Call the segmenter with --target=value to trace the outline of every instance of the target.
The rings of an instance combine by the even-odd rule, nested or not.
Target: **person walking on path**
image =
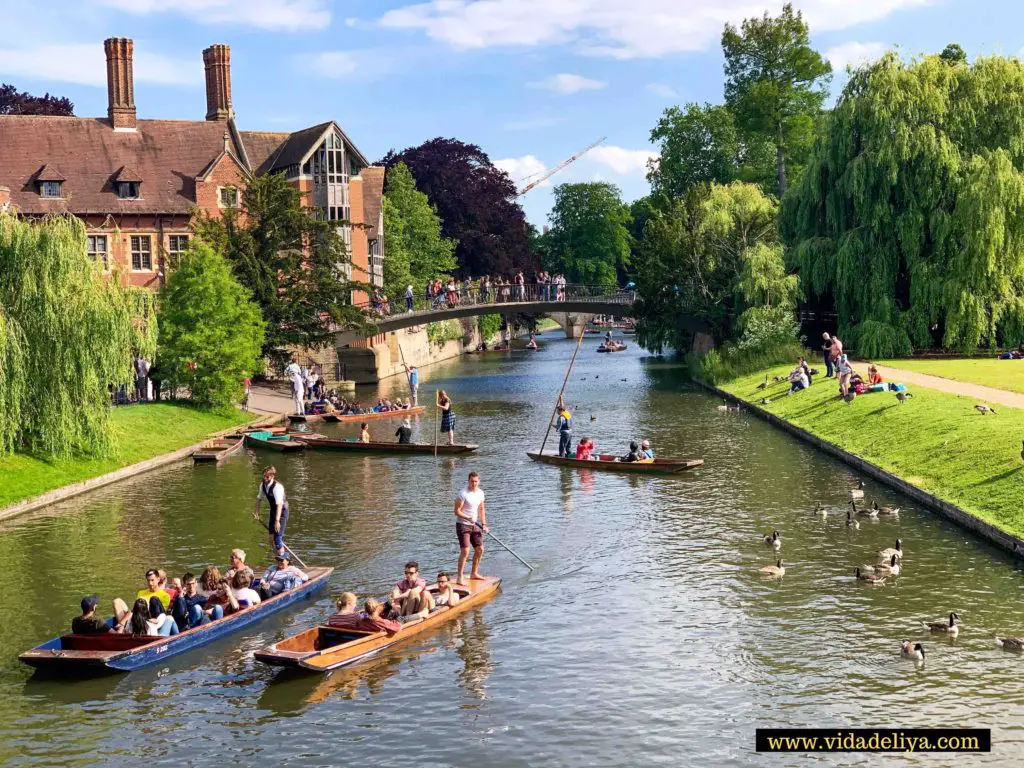
[[[290,382],[292,390],[293,404],[296,415],[304,415],[303,399],[304,389],[304,384],[301,370],[296,361],[292,359],[284,371]]]
[[[272,465],[265,468],[255,504],[254,519],[260,521],[260,511],[262,500],[267,499],[270,509],[270,513],[267,527],[270,543],[276,555],[286,554],[286,548],[284,542],[284,537],[289,515],[289,510],[284,487],[276,481],[276,468]]]
[[[467,483],[455,501],[456,532],[460,548],[460,553],[457,571],[457,584],[465,585],[464,570],[469,554],[470,545],[474,551],[471,569],[470,580],[484,578],[479,569],[484,552],[483,537],[489,530],[487,523],[485,504],[485,494],[481,487],[479,474],[474,471],[469,473]]]
[[[408,380],[412,395],[412,407],[418,407],[418,394],[419,376],[417,366],[406,366]]]
[[[455,417],[452,402],[445,390],[439,390],[437,396],[437,406],[442,412],[440,431],[448,434],[448,445],[454,445]]]
[[[823,341],[822,348],[823,356],[826,367],[826,378],[831,378],[833,375],[832,344],[832,340],[829,333],[825,332],[823,335]]]
[[[405,297],[407,312],[413,312],[414,308],[414,296],[413,285],[408,285],[405,293]]]
[[[558,415],[556,423],[556,428],[560,437],[558,453],[560,457],[571,457],[570,453],[572,433],[572,416],[569,410],[565,407],[560,398],[558,406]]]

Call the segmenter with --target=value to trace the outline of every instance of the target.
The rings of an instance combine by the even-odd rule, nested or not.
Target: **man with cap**
[[[95,615],[99,601],[96,595],[84,597],[81,602],[82,615],[74,618],[72,622],[72,634],[105,634],[113,631],[108,623],[104,620]]]
[[[268,599],[296,587],[309,580],[309,576],[297,567],[291,565],[287,551],[276,555],[276,563],[265,571],[261,580],[259,592],[262,599]]]

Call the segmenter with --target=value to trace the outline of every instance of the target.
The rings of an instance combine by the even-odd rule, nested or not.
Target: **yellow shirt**
[[[366,430],[362,430],[360,438],[362,443],[370,443],[370,433]]]
[[[169,594],[165,591],[161,589],[156,591],[152,591],[148,589],[138,591],[136,599],[142,598],[148,601],[154,596],[159,599],[165,611],[169,609],[171,599]]]

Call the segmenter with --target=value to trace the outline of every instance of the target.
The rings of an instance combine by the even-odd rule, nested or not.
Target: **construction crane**
[[[529,183],[518,193],[520,197],[558,173],[585,154],[605,141],[607,137],[601,137],[590,145],[570,157],[548,171],[543,173],[540,177]]]

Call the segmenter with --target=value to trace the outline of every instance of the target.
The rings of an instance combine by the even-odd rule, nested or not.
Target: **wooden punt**
[[[585,469],[601,470],[645,474],[672,474],[703,465],[703,459],[683,460],[665,459],[657,458],[652,460],[633,462],[625,462],[615,461],[616,457],[612,455],[604,454],[599,455],[599,460],[589,459],[590,460],[560,457],[556,455],[528,452],[527,455],[533,460],[541,463]]]
[[[395,634],[325,626],[317,626],[262,649],[253,654],[256,660],[269,665],[306,669],[312,671],[325,672],[358,663],[384,650],[444,624],[460,614],[484,602],[497,594],[502,580],[498,576],[470,580],[468,587],[452,586],[461,595],[458,605],[438,608],[426,618],[406,625]],[[427,588],[432,590],[436,585]]]
[[[289,435],[296,440],[304,443],[310,450],[347,451],[361,453],[394,454],[433,454],[435,450],[434,444],[417,443],[403,444],[395,442],[372,442],[364,443],[354,439],[334,439],[315,434],[293,433]],[[451,445],[440,443],[436,446],[437,453],[447,455],[469,453],[475,451],[480,446],[473,444],[459,444]]]
[[[229,457],[238,453],[244,442],[243,436],[239,435],[230,436],[204,441],[199,449],[193,453],[192,457],[195,464],[211,463],[219,465],[226,461]]]
[[[608,347],[602,344],[602,345],[598,347],[596,351],[600,353],[605,353],[618,352],[625,351],[629,346],[625,344],[617,344],[612,347]]]
[[[246,444],[251,447],[272,450],[278,452],[295,452],[304,450],[306,446],[305,442],[293,439],[294,433],[276,434],[265,432],[250,432],[245,435]]]
[[[307,569],[309,581],[293,589],[219,620],[196,627],[167,638],[118,634],[90,635],[69,634],[56,637],[20,655],[19,660],[34,668],[76,672],[130,671],[156,663],[162,663],[171,656],[188,651],[237,631],[258,621],[305,598],[326,585],[334,569],[329,567],[315,567]]]
[[[336,413],[324,414],[322,418],[326,421],[338,423],[360,423],[367,421],[401,418],[423,414],[426,410],[426,406],[416,406],[416,407],[394,411],[368,413],[364,414],[355,414],[343,415]]]

